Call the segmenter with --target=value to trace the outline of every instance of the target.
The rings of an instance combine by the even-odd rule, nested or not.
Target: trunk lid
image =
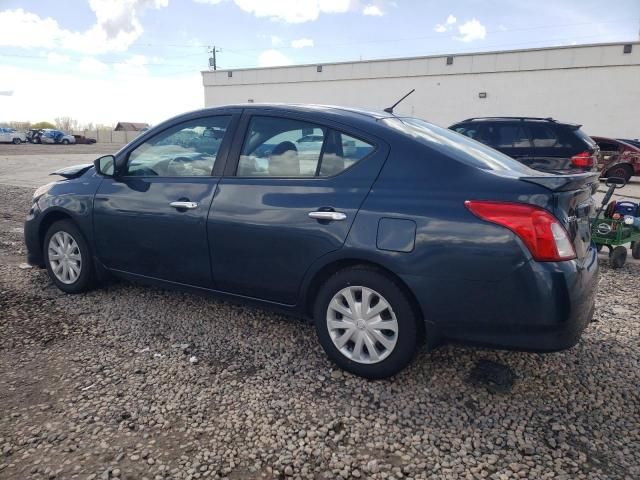
[[[591,242],[590,218],[595,210],[595,201],[592,195],[597,191],[599,173],[584,173],[580,174],[549,176],[544,175],[528,177],[521,177],[521,180],[539,185],[551,191],[553,202],[553,213],[566,229],[573,244],[578,260],[584,259],[587,255]]]

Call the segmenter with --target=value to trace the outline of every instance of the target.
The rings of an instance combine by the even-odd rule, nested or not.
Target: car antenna
[[[384,112],[386,112],[390,114],[394,114],[393,113],[394,108],[415,91],[415,89],[413,89],[401,98],[394,104],[390,107],[384,109]]]

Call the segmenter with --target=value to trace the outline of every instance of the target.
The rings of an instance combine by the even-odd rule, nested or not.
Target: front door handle
[[[198,203],[189,201],[176,201],[169,203],[170,206],[177,209],[194,209],[198,207]]]
[[[346,219],[347,215],[343,212],[329,211],[313,211],[308,213],[309,217],[319,220],[332,221],[341,221]]]

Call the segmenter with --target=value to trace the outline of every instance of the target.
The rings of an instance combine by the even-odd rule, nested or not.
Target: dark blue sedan
[[[535,171],[467,137],[417,119],[336,107],[254,104],[201,110],[173,118],[143,134],[114,155],[58,172],[65,179],[37,189],[25,227],[29,263],[46,267],[53,282],[66,293],[84,292],[109,274],[150,283],[206,291],[234,301],[249,301],[314,320],[319,339],[328,356],[343,369],[372,379],[393,375],[409,363],[421,343],[431,347],[449,340],[517,350],[552,351],[572,347],[593,315],[598,269],[596,251],[590,240],[589,218],[598,174],[554,175]]]

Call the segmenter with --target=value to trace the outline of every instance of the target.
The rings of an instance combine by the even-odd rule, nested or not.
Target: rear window
[[[514,171],[525,174],[536,174],[531,169],[511,158],[489,147],[466,136],[415,118],[388,118],[384,120],[388,126],[403,133],[432,148],[469,165],[486,170],[501,171]]]
[[[583,131],[579,128],[574,131],[575,135],[585,142],[591,147],[593,148],[596,146],[596,142]]]

